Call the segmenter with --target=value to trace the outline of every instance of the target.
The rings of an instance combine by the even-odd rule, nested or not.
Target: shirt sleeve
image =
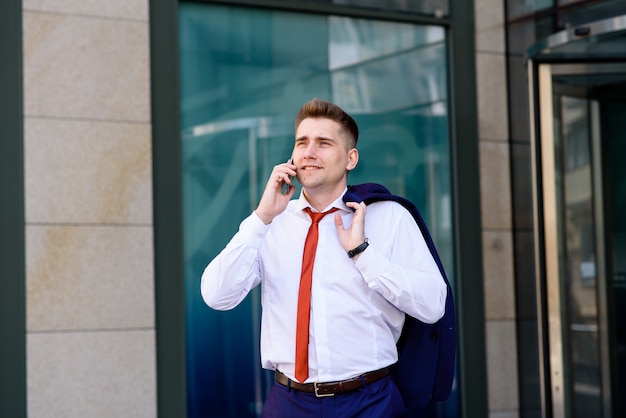
[[[261,245],[269,227],[263,223],[254,212],[241,223],[238,231],[227,245],[208,265],[203,272],[201,280],[201,293],[205,303],[213,309],[222,310],[228,310],[237,306],[253,288],[261,282],[260,267],[258,256]]]
[[[394,227],[385,229],[386,234],[379,234],[374,238],[370,238],[371,244],[361,255],[355,263],[370,288],[376,291],[397,308],[425,323],[435,323],[444,316],[447,287],[439,269],[427,246],[421,231],[408,211],[398,204],[389,202],[394,207],[380,219],[376,217],[371,220],[366,215],[366,233],[368,222],[373,221]]]

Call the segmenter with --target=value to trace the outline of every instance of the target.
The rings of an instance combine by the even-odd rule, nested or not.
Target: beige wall
[[[486,348],[489,418],[514,418],[519,416],[519,407],[515,311],[510,170],[506,70],[504,13],[502,0],[475,0],[477,90],[478,102],[481,194],[484,282]]]
[[[24,59],[24,98],[27,298],[27,372],[29,417],[156,417],[156,386],[153,263],[148,0],[23,0]]]

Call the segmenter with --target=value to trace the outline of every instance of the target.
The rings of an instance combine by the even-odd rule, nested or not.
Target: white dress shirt
[[[426,323],[434,323],[443,316],[447,291],[445,283],[417,225],[408,211],[398,203],[390,201],[368,204],[365,221],[365,234],[371,243],[357,260],[350,259],[338,240],[333,214],[326,215],[319,223],[319,236],[312,282],[308,382],[329,382],[350,378],[391,365],[397,361],[396,343],[401,333],[406,313]],[[206,303],[214,309],[227,310],[236,307],[255,286],[262,284],[261,359],[263,368],[279,370],[294,380],[296,313],[304,243],[311,221],[304,208],[311,206],[301,192],[300,198],[290,201],[285,211],[266,226],[254,212],[241,223],[239,230],[220,254],[206,268],[201,279],[201,292]],[[327,208],[338,207],[346,229],[352,223],[353,211],[339,198]]]

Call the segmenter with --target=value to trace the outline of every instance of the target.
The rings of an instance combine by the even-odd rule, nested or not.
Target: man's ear
[[[359,154],[357,149],[356,148],[352,148],[352,149],[348,151],[348,163],[345,170],[349,171],[353,170],[357,165],[359,158]]]

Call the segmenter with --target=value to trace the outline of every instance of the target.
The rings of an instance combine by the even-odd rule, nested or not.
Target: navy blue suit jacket
[[[368,204],[379,201],[390,200],[400,203],[410,212],[418,225],[429,249],[447,285],[447,297],[444,317],[434,324],[426,324],[408,315],[398,344],[399,361],[393,366],[394,379],[402,395],[406,408],[423,408],[431,401],[441,401],[447,399],[451,391],[454,375],[456,351],[456,331],[454,301],[450,285],[430,234],[422,217],[413,203],[403,197],[392,195],[384,186],[373,183],[367,183],[349,187],[343,198],[344,202],[364,202]]]

